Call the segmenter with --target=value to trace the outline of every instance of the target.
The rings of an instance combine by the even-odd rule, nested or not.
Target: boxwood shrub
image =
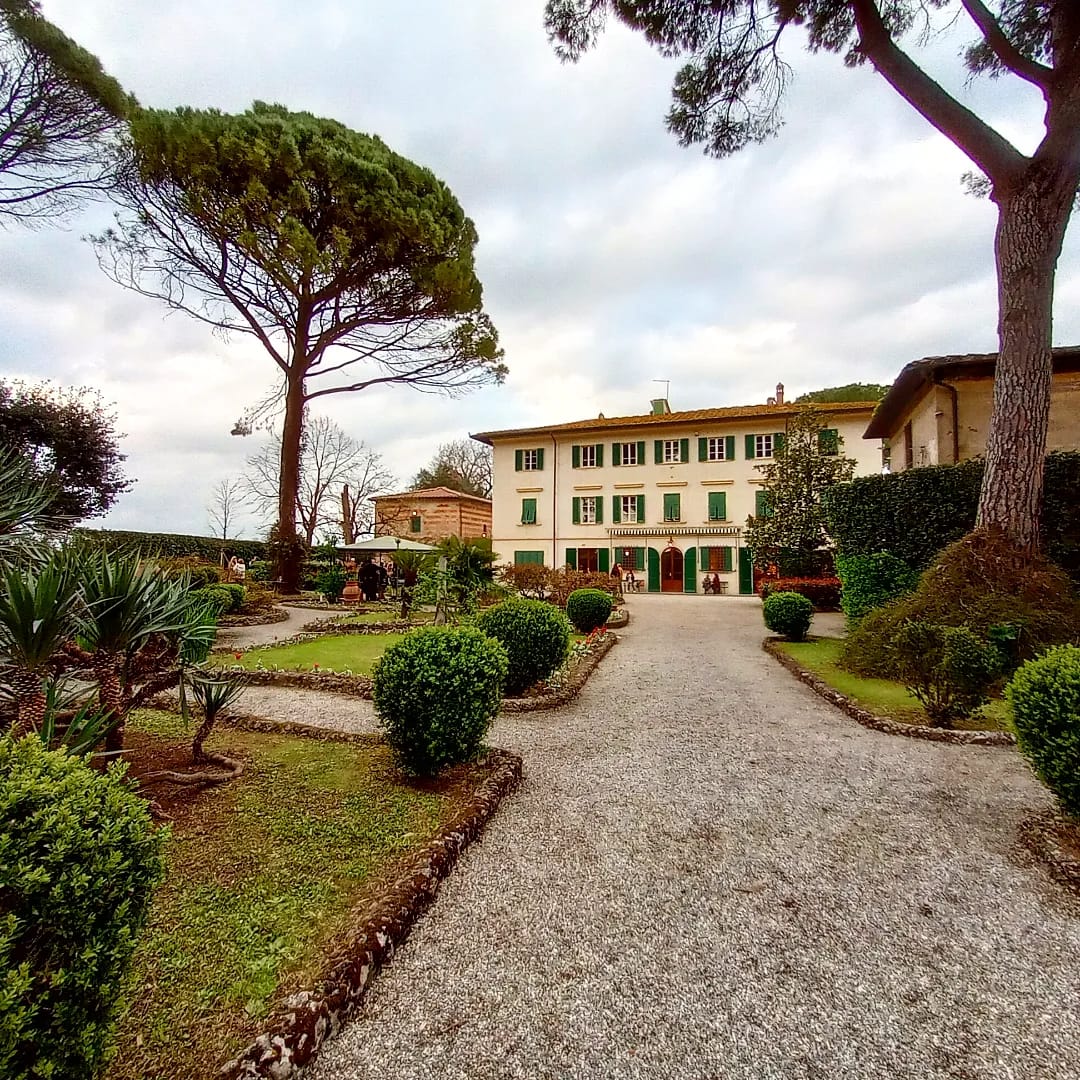
[[[604,625],[612,611],[613,603],[611,595],[603,590],[588,588],[575,590],[568,596],[566,606],[566,613],[570,621],[579,632],[587,634]]]
[[[1063,645],[1048,650],[1044,655],[1021,666],[1007,687],[1007,694],[1019,747],[1037,774],[1058,798],[1064,811],[1080,819],[1080,647]]]
[[[813,617],[814,611],[812,602],[801,594],[793,592],[774,592],[764,599],[762,606],[765,624],[769,630],[782,635],[792,641],[801,641],[807,636]]]
[[[476,628],[430,627],[412,631],[386,651],[374,668],[373,701],[387,738],[403,768],[414,775],[432,776],[448,766],[475,758],[499,705],[508,667],[506,652],[499,643]]]
[[[485,633],[502,643],[508,655],[509,667],[505,690],[511,696],[520,694],[535,683],[551,675],[568,657],[571,632],[570,623],[563,611],[544,601],[515,598],[501,602],[482,612],[476,619],[476,625]]]
[[[124,780],[124,765],[100,772],[61,752],[46,750],[35,735],[18,740],[0,737],[0,1075],[7,1079],[98,1077],[108,1058],[111,1038],[132,953],[145,920],[154,887],[163,875],[162,833],[153,828],[146,804]]]

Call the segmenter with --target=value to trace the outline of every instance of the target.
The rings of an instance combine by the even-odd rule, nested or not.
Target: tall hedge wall
[[[222,542],[216,538],[176,534],[97,529],[76,529],[75,534],[94,542],[103,544],[109,552],[137,548],[146,555],[153,554],[171,557],[178,556],[195,555],[217,562],[221,556]],[[226,555],[240,557],[246,562],[266,558],[267,544],[261,541],[241,540],[228,540],[225,545]]]
[[[822,499],[829,532],[841,557],[889,552],[917,570],[925,568],[936,553],[974,528],[984,463],[981,457],[955,466],[920,467],[894,474],[863,477],[827,490]],[[1047,455],[1042,529],[1044,550],[1051,560],[1064,568],[1074,579],[1080,580],[1080,452],[1064,451]]]

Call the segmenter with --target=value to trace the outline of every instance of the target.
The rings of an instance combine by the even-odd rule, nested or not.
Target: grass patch
[[[340,625],[365,625],[390,622],[400,622],[400,607],[396,606],[382,611],[372,611],[345,616],[340,619]],[[410,613],[408,623],[415,625],[421,625],[432,624],[434,617],[434,613],[429,611],[414,611]]]
[[[904,723],[931,726],[931,721],[917,700],[911,696],[903,685],[895,681],[864,677],[847,672],[838,666],[839,655],[843,643],[841,639],[821,638],[798,643],[780,642],[779,647],[833,688],[874,714]],[[993,699],[976,717],[956,722],[955,727],[961,730],[1011,730],[1006,701]]]
[[[242,778],[219,788],[185,792],[183,806],[169,805],[175,817],[167,850],[169,875],[155,897],[151,921],[136,953],[133,1000],[118,1029],[118,1055],[107,1073],[107,1080],[185,1080],[213,1075],[220,1064],[252,1039],[262,1018],[280,997],[317,978],[326,945],[346,927],[349,910],[376,892],[382,879],[408,852],[424,844],[451,815],[483,771],[482,764],[452,770],[445,783],[420,785],[410,782],[394,766],[388,746],[376,739],[345,744],[228,729],[212,736],[211,745],[246,761]],[[176,753],[178,718],[166,713],[140,711],[128,722],[138,771],[154,764],[156,754]]]
[[[259,668],[309,671],[329,669],[339,673],[349,670],[354,674],[370,675],[372,666],[388,647],[401,639],[402,634],[363,634],[335,635],[329,634],[312,640],[290,645],[269,646],[244,652],[240,659],[219,654],[213,658],[217,663],[229,666],[237,664],[250,671]]]

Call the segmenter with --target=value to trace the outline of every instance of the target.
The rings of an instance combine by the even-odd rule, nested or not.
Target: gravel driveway
[[[1019,818],[1050,801],[1014,751],[922,743],[865,730],[819,699],[761,651],[760,606],[746,599],[633,597],[633,622],[575,702],[562,710],[500,717],[491,740],[525,755],[526,780],[447,880],[437,902],[375,985],[359,1018],[323,1050],[305,1080],[444,1078],[882,1078],[1070,1078],[1080,1076],[1080,911],[1014,843]]]

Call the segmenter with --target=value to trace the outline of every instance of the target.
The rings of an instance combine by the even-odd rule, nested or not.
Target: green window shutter
[[[647,576],[647,590],[650,592],[660,592],[660,557],[658,552],[651,547],[647,549],[647,559],[648,563]]]
[[[595,449],[595,459],[597,468],[603,467],[604,461],[604,447],[602,443],[600,444],[596,444]]]
[[[745,457],[749,460],[754,459],[755,455],[755,435],[745,435]]]
[[[515,451],[515,471],[523,471],[523,450],[519,449]]]
[[[819,452],[824,455],[835,455],[839,453],[839,438],[838,429],[821,429],[818,434],[818,440]]]
[[[646,547],[636,547],[633,549],[634,555],[634,569],[637,571],[644,571],[646,567]]]
[[[612,462],[613,466],[620,466],[623,464],[622,459],[622,444],[618,442],[612,442]]]
[[[595,524],[603,524],[603,496],[597,496],[595,500]]]
[[[663,440],[656,439],[658,440],[654,440],[654,464],[662,464],[664,459],[663,450]]]
[[[773,452],[774,456],[784,447],[785,439],[785,432],[776,432],[773,437]]]
[[[727,519],[726,502],[726,492],[708,492],[708,516],[710,521],[723,521]]]
[[[733,569],[733,547],[729,546],[722,547],[722,567],[724,572],[731,572]]]
[[[536,510],[537,500],[533,498],[522,499],[522,513],[521,520],[522,524],[536,524]]]
[[[537,469],[542,472],[544,468],[544,448],[537,448]]]
[[[680,495],[677,493],[664,493],[663,498],[663,512],[665,521],[677,521],[681,519],[680,508]]]
[[[581,512],[581,501],[580,497],[572,497],[572,524],[580,524]]]
[[[572,468],[581,468],[581,447],[575,443],[572,447]]]
[[[696,548],[690,547],[684,554],[684,592],[689,593],[696,593],[697,589],[697,569],[695,556],[696,552]]]
[[[699,568],[703,571],[708,571],[709,567],[710,567],[709,548],[703,546],[698,548]]]
[[[725,460],[734,460],[735,454],[735,436],[725,436]]]
[[[645,523],[645,496],[643,495],[636,496],[637,506],[637,523]]]
[[[704,462],[708,460],[708,439],[705,437],[698,437],[698,462]]]
[[[689,462],[689,438],[684,438],[680,440],[680,462],[685,463]]]
[[[577,567],[577,549],[573,548],[566,548],[566,555],[565,564],[574,569]]]
[[[643,440],[637,442],[637,462],[639,465],[643,465],[645,461],[645,441]]]
[[[768,500],[768,493],[764,490],[758,490],[755,494],[755,516],[760,517],[767,517],[771,516],[771,507]]]
[[[615,524],[621,523],[621,509],[620,496],[614,495],[612,498],[612,523]]]
[[[598,552],[598,570],[602,573],[608,573],[610,570],[610,554],[608,548],[601,548]]]

